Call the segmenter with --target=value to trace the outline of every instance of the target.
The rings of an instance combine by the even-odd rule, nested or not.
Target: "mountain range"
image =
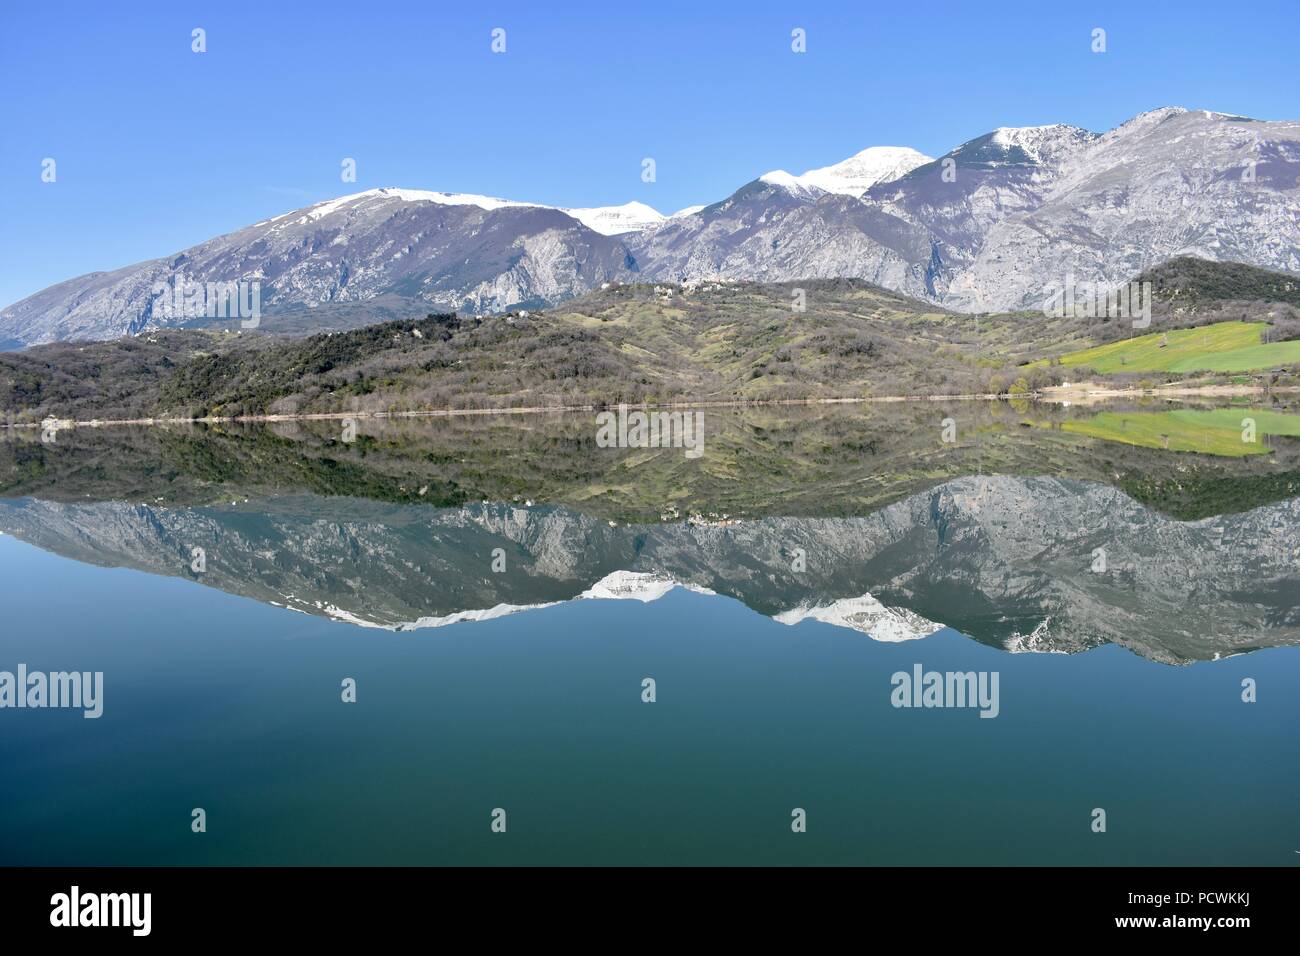
[[[719,202],[666,215],[639,201],[611,207],[561,208],[482,196],[396,188],[371,189],[279,215],[159,259],[66,280],[0,310],[0,341],[12,347],[62,340],[108,339],[181,324],[230,324],[161,314],[156,301],[160,284],[258,281],[263,312],[310,330],[316,318],[374,303],[387,319],[423,315],[433,309],[475,314],[544,307],[610,284],[632,282],[769,281],[854,277],[956,311],[988,312],[1041,307],[1047,284],[1068,278],[1114,285],[1177,255],[1243,263],[1300,273],[1300,124],[1169,107],[1141,114],[1104,134],[1064,125],[996,129],[935,158],[904,147],[871,147],[840,163],[796,175],[780,170],[763,174]]]
[[[682,524],[614,525],[562,508],[482,503],[447,509],[295,495],[247,503],[187,509],[115,502],[1,501],[0,530],[44,549],[84,562],[178,576],[290,609],[364,625],[409,630],[491,618],[574,599],[656,599],[675,586],[734,598],[786,625],[814,619],[890,641],[917,639],[948,625],[978,640],[1016,652],[1076,652],[1111,642],[1165,664],[1203,660],[1300,641],[1292,573],[1300,499],[1193,523],[1172,521],[1109,487],[1060,479],[972,476],[949,481],[862,517],[816,519],[770,518],[723,527]],[[208,566],[201,576],[189,572],[191,547],[204,547]],[[495,547],[508,554],[508,573],[487,572]],[[1092,566],[1094,548],[1105,546],[1112,565],[1101,574]],[[803,552],[806,566],[792,569],[795,552]]]

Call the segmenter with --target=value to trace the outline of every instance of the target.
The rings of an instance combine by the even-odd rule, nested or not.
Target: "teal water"
[[[1297,864],[1300,837],[1300,652],[1289,646],[1171,667],[1110,644],[1073,654],[1012,654],[946,629],[926,638],[891,644],[813,620],[786,627],[731,598],[675,589],[655,601],[579,600],[490,620],[408,632],[377,630],[287,610],[178,578],[79,563],[0,536],[0,669],[104,671],[104,714],[97,721],[63,710],[0,710],[0,864]],[[895,709],[889,675],[918,663],[927,669],[999,672],[1000,715],[986,720],[970,709]],[[358,703],[340,702],[344,677],[358,681]],[[193,807],[208,811],[207,833],[190,832]],[[1258,703],[1240,701],[1244,677],[1258,681]],[[807,810],[807,833],[791,832],[791,810]],[[642,678],[657,681],[657,702],[641,702]],[[507,832],[490,831],[492,810],[506,809]],[[1092,809],[1107,813],[1107,833],[1091,832]]]

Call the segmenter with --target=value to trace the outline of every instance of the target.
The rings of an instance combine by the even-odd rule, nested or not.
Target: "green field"
[[[1063,367],[1091,366],[1098,374],[1160,372],[1185,373],[1199,371],[1232,372],[1256,370],[1300,362],[1300,341],[1261,344],[1261,334],[1267,323],[1224,322],[1198,328],[1148,334],[1131,339],[1067,353],[1058,360]],[[1033,365],[1046,365],[1044,360]]]
[[[1100,439],[1153,448],[1234,457],[1269,453],[1270,449],[1258,440],[1259,436],[1270,435],[1300,437],[1300,415],[1253,409],[1243,407],[1208,411],[1182,410],[1158,412],[1117,413],[1103,412],[1085,421],[1066,421],[1060,426],[1063,431]],[[1242,421],[1248,418],[1254,420],[1257,441],[1244,441],[1245,427]]]
[[[1169,413],[1182,420],[1238,430],[1242,429],[1242,419],[1249,418],[1253,420],[1258,434],[1287,437],[1300,437],[1300,413],[1251,408],[1244,405],[1206,410],[1180,410]]]
[[[1285,342],[1261,344],[1197,358],[1186,359],[1173,366],[1169,371],[1178,372],[1206,371],[1223,372],[1242,372],[1290,365],[1300,362],[1300,339]]]

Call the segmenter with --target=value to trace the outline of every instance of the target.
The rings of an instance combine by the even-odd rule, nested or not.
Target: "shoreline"
[[[262,423],[305,421],[411,419],[471,416],[524,415],[604,411],[618,408],[620,404],[586,404],[526,406],[476,409],[438,409],[392,412],[374,412],[356,411],[228,416],[146,418],[136,419],[55,419],[56,428],[140,426],[144,425]],[[624,403],[627,408],[640,410],[659,409],[733,408],[917,402],[928,401],[992,401],[1004,397],[993,394],[972,394],[968,395],[855,397],[835,398],[705,401],[691,401],[656,403]],[[0,422],[0,428],[41,428],[48,418],[38,422]]]
[[[946,395],[885,396],[826,398],[622,403],[631,409],[646,410],[655,409],[746,408],[851,404],[889,404],[915,402],[990,401],[1026,400],[1058,404],[1091,404],[1127,398],[1232,397],[1300,392],[1300,386],[1277,387],[1232,385],[1169,387],[1146,389],[1136,387],[1118,388],[1095,385],[1051,386],[1043,390],[1015,395],[986,393]],[[601,411],[620,407],[616,404],[585,403],[474,409],[436,409],[390,412],[357,411],[200,417],[157,417],[129,419],[52,419],[55,429],[200,424],[244,424],[315,421],[446,418],[468,416],[531,415]],[[54,416],[35,422],[0,421],[0,429],[42,429]]]
[[[1280,393],[1289,394],[1300,392],[1300,386],[1207,385],[1201,386],[1164,386],[1146,389],[1134,386],[1125,388],[1083,383],[1078,385],[1052,386],[1034,394],[1038,401],[1063,404],[1090,404],[1127,398],[1234,397]]]

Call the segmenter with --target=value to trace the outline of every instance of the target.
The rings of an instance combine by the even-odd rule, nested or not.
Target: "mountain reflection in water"
[[[707,453],[696,462],[671,449],[598,449],[590,416],[366,423],[355,443],[338,440],[335,422],[214,429],[75,430],[48,445],[13,434],[0,447],[0,529],[49,551],[86,562],[184,577],[260,601],[367,626],[409,630],[485,619],[585,597],[654,599],[676,585],[728,596],[784,624],[817,619],[891,642],[923,637],[945,626],[1006,650],[1073,652],[1112,642],[1164,663],[1188,662],[1298,642],[1296,558],[1300,544],[1300,418],[1284,409],[1132,409],[1101,412],[989,403],[708,411]],[[1250,417],[1260,437],[1244,444],[1239,421]],[[194,547],[207,554],[202,574],[190,570]],[[956,442],[943,442],[941,422],[955,421]]]

